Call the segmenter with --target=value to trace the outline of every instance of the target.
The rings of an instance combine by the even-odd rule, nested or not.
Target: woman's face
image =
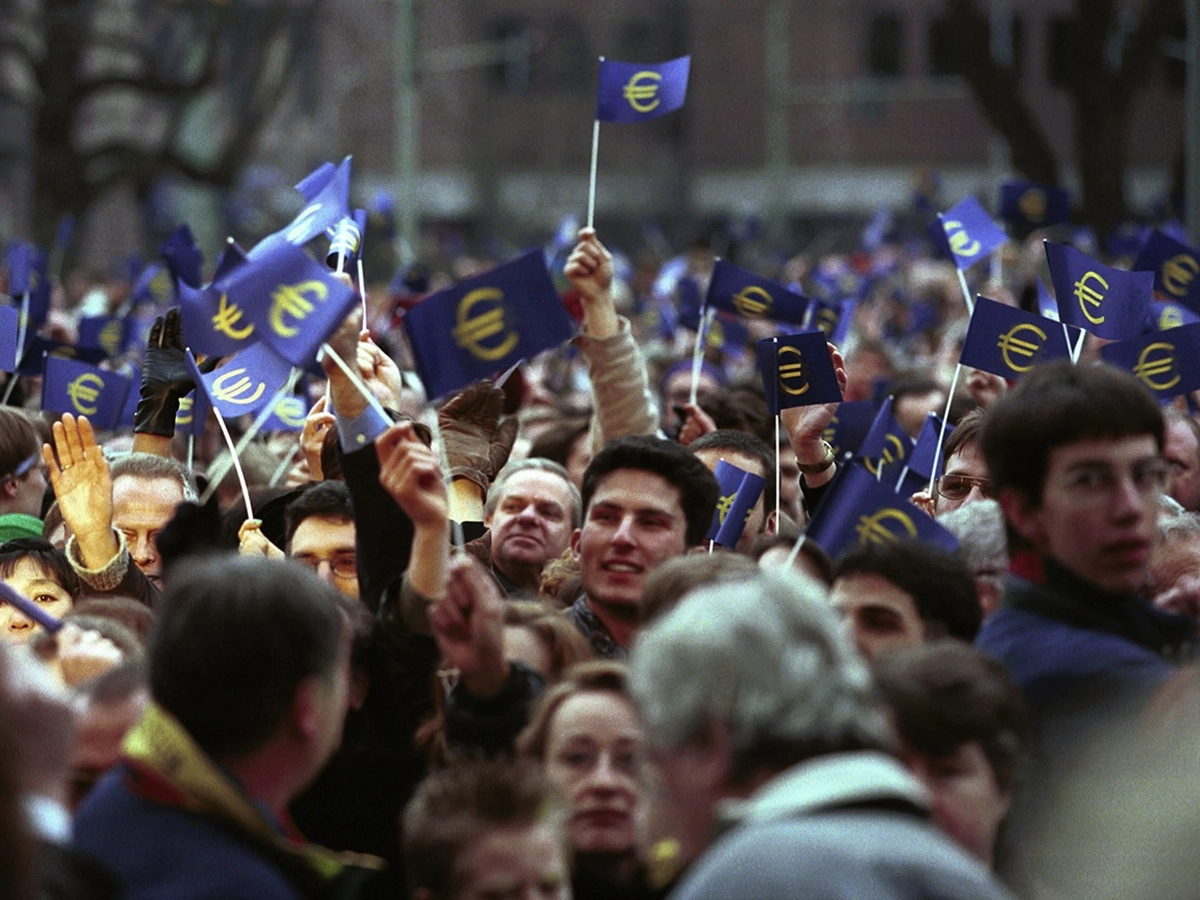
[[[567,800],[570,808],[570,836],[575,851],[582,853],[624,853],[633,851],[635,840],[635,816],[640,799],[639,758],[642,741],[642,730],[631,704],[619,694],[606,691],[588,691],[569,697],[559,706],[550,723],[547,739],[545,765],[547,777]]]
[[[3,579],[4,583],[35,603],[48,614],[60,619],[72,610],[73,599],[53,576],[32,559],[25,558],[18,561],[12,573]],[[22,644],[27,642],[40,627],[10,604],[0,602],[0,642],[11,644]]]

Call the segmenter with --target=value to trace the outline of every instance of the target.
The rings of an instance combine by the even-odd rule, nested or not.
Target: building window
[[[931,20],[928,33],[928,71],[931,76],[940,77],[952,76],[961,74],[960,59],[961,50],[955,33],[948,18],[943,15]],[[1024,20],[1018,15],[1014,15],[1011,22],[1011,60],[1013,68],[1019,77],[1023,69],[1025,57],[1025,41]],[[985,34],[990,48],[990,22],[985,28]]]
[[[868,75],[878,77],[899,77],[903,71],[904,22],[899,14],[888,12],[874,14],[868,25],[866,54]]]
[[[1055,16],[1048,21],[1047,44],[1047,78],[1053,86],[1063,87],[1068,86],[1071,80],[1072,56],[1072,44],[1074,24],[1070,18]]]

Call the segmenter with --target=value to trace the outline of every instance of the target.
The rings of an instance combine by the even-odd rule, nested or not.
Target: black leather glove
[[[143,365],[140,398],[135,415],[134,432],[169,437],[174,435],[175,421],[180,399],[196,388],[186,368],[179,312],[173,308],[164,315],[157,317],[151,329]],[[218,359],[210,358],[200,365],[201,371],[211,371]]]

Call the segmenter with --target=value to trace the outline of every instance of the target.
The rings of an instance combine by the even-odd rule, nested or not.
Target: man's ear
[[[580,557],[579,546],[581,538],[581,528],[576,528],[573,532],[570,541],[570,548],[573,560],[578,563]]]
[[[323,692],[329,687],[319,675],[313,675],[304,679],[297,688],[292,700],[291,711],[291,725],[296,732],[305,738],[312,738],[320,732],[322,725]]]
[[[5,499],[14,499],[19,488],[18,481],[15,477],[11,477],[4,480],[0,485],[0,491]]]
[[[1012,488],[1005,488],[1000,492],[999,501],[1007,521],[1017,534],[1040,549],[1044,545],[1044,533],[1040,504],[1034,502],[1025,492]]]
[[[779,517],[775,508],[771,508],[767,513],[765,517],[762,533],[766,535],[774,535],[778,533],[779,527]]]

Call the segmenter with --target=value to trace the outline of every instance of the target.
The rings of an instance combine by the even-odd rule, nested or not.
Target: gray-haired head
[[[504,496],[507,483],[516,474],[523,471],[542,471],[561,477],[565,483],[571,502],[571,507],[568,511],[572,529],[579,527],[582,514],[582,503],[579,491],[572,482],[566,468],[558,463],[548,459],[537,457],[513,462],[505,466],[497,476],[490,487],[484,510],[485,517],[494,513],[500,501]]]
[[[761,769],[780,770],[814,755],[862,749],[891,749],[893,736],[867,669],[818,583],[790,573],[764,572],[745,580],[702,587],[690,592],[682,603],[639,635],[631,657],[631,688],[646,725],[650,745],[674,750],[703,739],[714,725],[728,730],[733,757],[729,778],[735,782]]]
[[[982,500],[962,506],[938,517],[938,522],[955,536],[959,543],[959,552],[973,576],[994,575],[1002,577],[1008,568],[1009,559],[1003,512],[998,502],[993,500]]]
[[[110,473],[114,481],[121,476],[130,476],[149,480],[156,479],[163,479],[175,481],[180,484],[184,502],[198,502],[198,492],[194,476],[184,464],[171,458],[143,452],[131,452],[115,456],[110,462]]]

